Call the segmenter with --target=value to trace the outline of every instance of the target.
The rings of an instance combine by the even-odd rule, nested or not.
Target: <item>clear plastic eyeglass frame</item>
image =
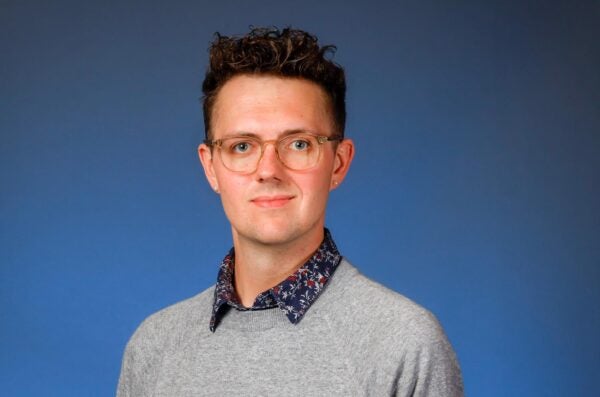
[[[268,144],[273,144],[278,158],[284,166],[292,170],[307,170],[317,165],[320,159],[322,150],[321,146],[327,142],[340,141],[344,138],[323,136],[308,132],[300,132],[287,135],[277,140],[268,140],[264,141],[254,136],[248,136],[242,135],[213,140],[204,140],[205,144],[219,150],[222,163],[230,171],[247,174],[255,172]]]

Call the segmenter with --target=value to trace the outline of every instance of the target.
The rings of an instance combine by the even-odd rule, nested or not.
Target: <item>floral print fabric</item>
[[[251,308],[247,308],[241,305],[234,288],[234,263],[235,255],[233,247],[222,261],[218,274],[212,314],[210,324],[210,330],[214,332],[220,320],[227,310],[232,307],[238,310],[261,310],[278,306],[293,324],[297,324],[319,295],[341,261],[341,257],[328,229],[325,229],[325,234],[323,242],[308,261],[296,271],[276,286],[259,294]]]

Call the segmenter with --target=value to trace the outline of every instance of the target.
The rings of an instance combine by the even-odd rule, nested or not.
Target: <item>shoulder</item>
[[[169,306],[147,317],[138,327],[128,342],[127,350],[138,349],[146,350],[150,348],[156,348],[156,345],[166,345],[180,342],[185,336],[186,332],[193,330],[197,327],[203,327],[208,330],[214,291],[214,286],[213,286],[194,296]]]
[[[347,314],[351,313],[352,317],[363,324],[372,324],[376,327],[386,330],[394,330],[393,324],[401,325],[400,330],[396,329],[396,333],[400,331],[407,336],[411,334],[434,333],[439,332],[441,328],[437,319],[430,311],[401,294],[390,289],[360,273],[358,269],[344,259],[331,280],[331,291],[335,298],[329,302],[335,306],[334,311]]]
[[[185,343],[192,332],[208,332],[214,286],[195,296],[170,306],[151,315],[142,322],[128,341],[123,357],[117,392],[117,396],[122,397],[133,395],[151,395],[152,386],[158,375],[158,369],[165,354],[171,350]]]
[[[358,373],[370,373],[372,368],[380,368],[379,373],[396,373],[394,383],[397,390],[414,391],[416,395],[462,395],[462,381],[458,361],[443,329],[436,317],[428,310],[406,297],[366,277],[344,259],[334,274],[320,308],[333,333],[349,355],[349,359],[357,368],[361,368],[366,361],[371,369],[356,369]]]

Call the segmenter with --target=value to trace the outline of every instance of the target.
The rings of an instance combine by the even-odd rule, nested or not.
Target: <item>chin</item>
[[[255,241],[260,243],[264,245],[279,245],[288,243],[296,239],[302,233],[294,233],[293,231],[285,230],[262,230],[255,234]]]
[[[238,238],[264,245],[279,245],[288,243],[296,239],[307,232],[293,227],[288,223],[280,225],[271,225],[265,224],[258,228],[254,227],[251,229],[242,230],[238,229],[233,231],[238,237]]]

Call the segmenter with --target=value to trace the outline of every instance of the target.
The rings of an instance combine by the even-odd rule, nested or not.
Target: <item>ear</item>
[[[330,190],[337,188],[343,181],[350,167],[354,154],[354,144],[352,140],[348,139],[344,139],[337,145],[334,162],[334,166],[331,179]]]
[[[203,143],[198,146],[198,153],[200,161],[204,170],[205,175],[210,186],[215,192],[219,193],[219,189],[218,180],[215,173],[213,163],[213,154],[210,147]]]

